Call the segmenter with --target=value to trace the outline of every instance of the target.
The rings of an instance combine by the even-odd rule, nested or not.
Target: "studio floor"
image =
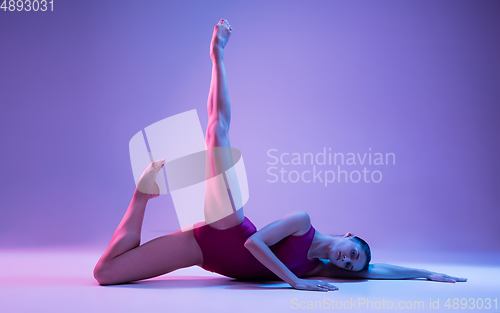
[[[431,270],[468,278],[466,283],[443,283],[420,280],[374,280],[352,281],[328,279],[340,289],[334,292],[316,292],[295,290],[283,283],[252,283],[238,281],[205,271],[197,267],[182,269],[157,278],[134,283],[112,286],[99,286],[92,276],[92,270],[100,255],[99,251],[91,250],[70,251],[61,249],[60,250],[8,250],[0,251],[0,312],[152,312],[273,312],[328,311],[376,312],[398,310],[425,312],[500,312],[499,302],[500,294],[500,263],[497,255],[484,263],[484,256],[462,258],[464,262],[445,263],[446,255],[431,263],[376,261]],[[457,256],[449,256],[449,259],[457,260]]]

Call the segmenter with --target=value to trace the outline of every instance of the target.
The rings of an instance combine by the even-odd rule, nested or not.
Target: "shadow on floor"
[[[175,276],[175,277],[164,279],[154,279],[115,285],[102,286],[106,288],[127,288],[150,289],[170,289],[215,287],[239,290],[277,290],[292,289],[292,287],[282,281],[266,281],[262,280],[258,281],[252,280],[240,280],[224,277],[187,276]],[[366,282],[369,280],[363,279],[356,280],[356,279],[349,280],[339,279],[322,279],[321,280],[326,281],[333,284],[338,283],[355,283]]]

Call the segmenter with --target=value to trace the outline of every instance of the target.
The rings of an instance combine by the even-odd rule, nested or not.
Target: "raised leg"
[[[209,126],[213,126],[217,122],[221,123],[227,132],[228,132],[231,115],[230,104],[228,92],[228,87],[225,68],[223,59],[224,55],[224,49],[231,35],[231,26],[222,18],[214,27],[213,35],[210,46],[210,57],[212,61],[212,71],[211,82],[207,104],[207,110],[209,118]],[[207,126],[207,133],[209,128]]]
[[[221,184],[217,184],[212,180],[208,179],[222,173],[233,166],[233,160],[231,152],[229,136],[229,128],[231,116],[231,111],[228,90],[227,78],[224,63],[224,49],[231,35],[232,28],[226,20],[222,19],[215,25],[210,48],[210,55],[212,62],[212,72],[210,89],[207,103],[208,121],[206,133],[206,143],[208,151],[207,162],[206,166],[207,174],[205,212],[205,220],[213,227],[219,229],[225,229],[239,224],[243,221],[244,217],[243,209],[234,207],[231,191],[234,193],[239,191],[234,190],[228,191],[227,178],[224,177],[225,182]],[[229,197],[232,207],[228,208],[226,199]],[[227,215],[225,218],[219,219],[220,215]]]
[[[177,269],[194,265],[201,265],[203,261],[201,250],[195,239],[192,231],[180,231],[154,239],[140,246],[141,231],[146,205],[150,199],[158,196],[159,190],[154,180],[156,175],[163,165],[165,159],[151,163],[142,175],[129,206],[125,214],[115,232],[107,249],[99,260],[94,270],[94,276],[100,284],[116,284],[145,279],[161,275]]]

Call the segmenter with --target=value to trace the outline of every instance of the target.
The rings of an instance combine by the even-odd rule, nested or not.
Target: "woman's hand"
[[[338,290],[338,288],[332,285],[327,282],[319,280],[314,280],[300,279],[300,278],[291,286],[295,289],[303,290],[320,291],[326,291],[324,292]]]
[[[451,276],[445,274],[434,272],[429,271],[426,276],[427,279],[432,281],[447,282],[451,283],[460,282],[466,282],[467,280],[466,278],[462,278]]]

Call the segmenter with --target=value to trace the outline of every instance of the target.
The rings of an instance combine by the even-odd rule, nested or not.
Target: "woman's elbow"
[[[260,248],[264,242],[259,238],[253,237],[255,236],[251,236],[245,241],[244,246],[244,247],[251,251]]]
[[[253,247],[254,243],[254,239],[250,237],[251,238],[249,238],[245,241],[244,246],[246,249],[250,249],[252,245]]]

